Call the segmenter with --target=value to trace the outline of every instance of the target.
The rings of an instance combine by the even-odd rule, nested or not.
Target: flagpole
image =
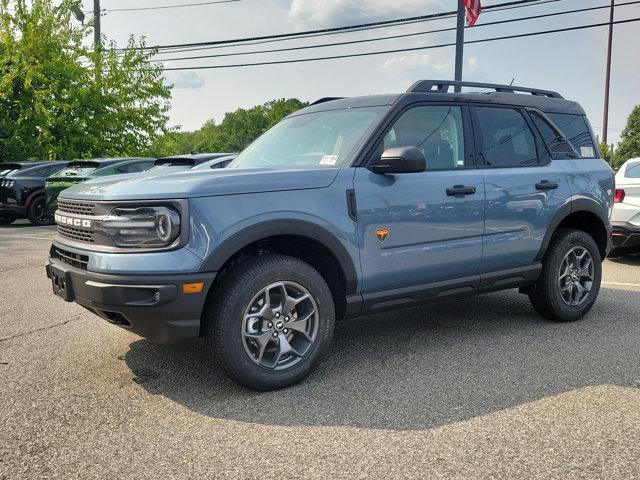
[[[613,30],[615,0],[611,0],[610,15],[608,38],[608,42],[606,63],[605,86],[604,103],[603,128],[602,142],[607,145],[608,135],[609,100],[610,92],[610,83],[611,61],[612,52]]]
[[[464,0],[458,0],[457,25],[455,64],[455,72],[454,81],[462,81],[463,57],[464,35],[465,9],[464,4]],[[455,92],[461,92],[461,87],[459,86],[455,86]]]

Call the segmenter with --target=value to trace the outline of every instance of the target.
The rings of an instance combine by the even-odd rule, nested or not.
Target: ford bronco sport
[[[583,108],[554,92],[510,86],[462,82],[418,81],[405,94],[322,100],[287,117],[248,147],[226,169],[185,171],[155,177],[148,173],[92,181],[68,189],[61,193],[56,214],[58,232],[51,249],[47,272],[57,295],[81,305],[108,321],[157,342],[202,337],[230,378],[251,389],[268,390],[293,385],[309,375],[329,348],[336,320],[415,304],[519,287],[542,317],[557,321],[578,321],[592,308],[600,288],[603,258],[608,253],[614,188],[612,170],[601,158]],[[482,92],[449,93],[451,86],[470,87]]]

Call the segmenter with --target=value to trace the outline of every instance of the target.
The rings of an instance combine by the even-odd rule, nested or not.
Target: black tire
[[[52,216],[47,212],[47,208],[45,198],[44,196],[39,196],[33,200],[29,206],[27,214],[28,214],[28,218],[31,223],[36,226],[44,226],[53,225],[54,221]]]
[[[543,317],[550,320],[562,322],[569,322],[579,320],[591,309],[597,298],[601,284],[602,270],[602,261],[599,249],[592,237],[583,231],[572,229],[560,229],[554,236],[542,261],[542,272],[533,292],[529,297],[534,309]],[[568,304],[566,299],[561,292],[561,283],[566,283],[567,279],[560,281],[561,271],[565,258],[574,248],[586,249],[592,260],[593,268],[590,289],[579,303],[575,305]],[[570,293],[570,301],[574,298]]]
[[[324,357],[330,346],[333,334],[335,319],[334,302],[328,286],[322,276],[307,263],[292,257],[269,254],[250,258],[236,265],[223,277],[207,303],[203,317],[205,337],[209,350],[213,352],[226,373],[234,381],[250,389],[265,391],[293,386],[308,377]],[[258,331],[260,336],[267,334],[269,344],[261,350],[265,356],[270,348],[275,359],[271,368],[258,363],[263,360],[257,349],[252,358],[249,352],[253,346],[259,348],[259,344],[246,339],[247,313],[256,303],[256,298],[265,290],[278,300],[269,289],[279,282],[286,282],[299,286],[309,294],[311,299],[305,300],[311,307],[315,336],[312,342],[306,332],[303,337],[305,343],[303,356],[284,354],[292,362],[291,366],[277,367],[284,344],[290,346],[288,342],[281,342],[280,337],[272,340],[269,335],[287,333],[287,329],[274,331],[287,326],[282,321],[266,320],[260,317]],[[298,340],[298,333],[289,328],[291,344]],[[295,306],[291,318],[302,316],[300,307]],[[271,318],[280,307],[275,307],[267,316]]]
[[[15,222],[16,218],[12,216],[5,217],[1,216],[0,217],[0,225],[9,225]]]

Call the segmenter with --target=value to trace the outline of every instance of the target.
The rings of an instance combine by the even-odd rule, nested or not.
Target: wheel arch
[[[346,297],[357,292],[358,278],[355,265],[348,251],[338,238],[323,227],[304,220],[273,220],[252,225],[240,231],[223,241],[206,260],[200,270],[202,272],[210,272],[214,271],[224,273],[234,262],[243,260],[243,256],[260,254],[262,252],[277,253],[296,257],[308,263],[318,270],[328,283],[335,301],[337,318],[344,313],[346,306]]]
[[[34,191],[28,194],[24,204],[25,204],[26,207],[29,207],[33,201],[37,198],[41,196],[45,196],[46,198],[46,193],[43,187]]]
[[[546,252],[551,240],[559,228],[575,228],[586,232],[593,238],[598,246],[602,259],[606,258],[608,253],[611,228],[609,220],[602,207],[594,200],[584,198],[580,198],[566,204],[556,213],[551,222],[544,237],[541,248],[536,258],[536,261],[541,261]]]

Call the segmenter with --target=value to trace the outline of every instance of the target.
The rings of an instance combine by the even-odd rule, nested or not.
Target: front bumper
[[[27,207],[23,205],[11,204],[4,204],[0,203],[0,217],[5,216],[10,216],[18,218],[27,217]]]
[[[47,277],[57,282],[61,276],[65,278],[66,301],[74,301],[111,323],[126,329],[155,342],[163,343],[200,337],[201,317],[207,295],[215,277],[215,273],[144,275],[115,275],[90,272],[83,268],[82,258],[67,258],[63,259],[50,257],[46,269]],[[182,294],[182,283],[205,282],[203,293]]]
[[[612,232],[612,244],[614,248],[623,247],[640,247],[640,227],[624,222],[612,222],[613,231]]]

